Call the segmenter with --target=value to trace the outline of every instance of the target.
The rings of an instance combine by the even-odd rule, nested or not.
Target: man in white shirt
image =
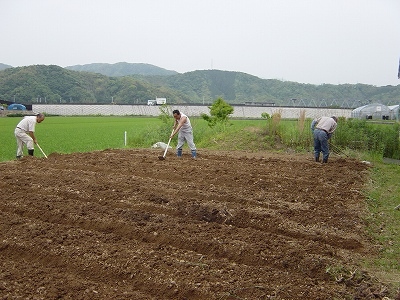
[[[320,153],[322,152],[323,156],[323,163],[327,163],[329,155],[329,146],[328,141],[331,137],[333,133],[336,130],[338,118],[334,116],[330,117],[321,117],[313,120],[311,124],[311,130],[313,131],[314,141],[314,148],[315,162],[319,162]]]
[[[29,155],[33,157],[34,151],[34,144],[37,144],[37,140],[34,133],[36,123],[40,123],[44,120],[45,116],[40,113],[35,116],[27,116],[22,119],[17,125],[14,132],[16,138],[17,144],[17,151],[16,158],[19,159],[23,157],[23,146],[26,145]]]
[[[191,124],[189,118],[178,110],[173,110],[173,114],[175,121],[174,126],[174,130],[170,136],[171,140],[176,133],[178,133],[178,143],[176,148],[177,150],[177,156],[180,157],[182,156],[182,148],[185,141],[187,142],[189,147],[191,150],[192,159],[196,159],[197,155],[196,151],[196,147],[193,140],[193,132]]]

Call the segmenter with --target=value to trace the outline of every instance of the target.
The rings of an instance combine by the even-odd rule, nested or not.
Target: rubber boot
[[[328,162],[328,158],[324,158],[322,162],[323,163],[327,163]]]
[[[318,162],[319,162],[319,157],[315,157],[315,161]]]
[[[31,156],[35,155],[34,154],[34,149],[28,149],[28,154]]]
[[[178,157],[182,157],[182,149],[177,149],[177,155]]]
[[[197,151],[195,150],[191,150],[192,158],[195,159],[197,158]]]

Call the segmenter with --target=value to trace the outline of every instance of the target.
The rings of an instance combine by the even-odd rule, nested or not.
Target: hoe
[[[162,156],[158,156],[159,160],[165,160],[166,154],[168,150],[171,140],[171,136],[170,136],[169,140]],[[174,133],[174,128],[171,133],[172,136],[173,131]]]
[[[40,144],[36,144],[36,145],[42,153],[47,160],[48,157],[47,156],[39,145]]]

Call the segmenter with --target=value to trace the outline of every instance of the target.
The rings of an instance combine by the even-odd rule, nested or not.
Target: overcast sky
[[[397,74],[400,55],[400,0],[395,0],[0,0],[0,62],[14,67],[40,64],[66,66],[96,63],[146,63],[182,73],[197,70],[214,69],[243,72],[265,79],[276,79],[315,84],[329,83],[333,84],[360,83],[382,86],[400,84]]]

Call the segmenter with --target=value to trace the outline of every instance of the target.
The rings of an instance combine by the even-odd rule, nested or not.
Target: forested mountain
[[[253,102],[274,103],[278,105],[319,106],[354,107],[373,102],[379,102],[385,104],[398,104],[400,101],[400,85],[396,86],[375,87],[371,85],[359,84],[354,85],[350,84],[335,85],[327,84],[320,85],[304,84],[273,79],[261,79],[255,76],[239,72],[232,72],[216,70],[203,70],[165,77],[145,77],[149,82],[154,84],[166,86],[189,96],[193,102],[201,103],[204,99],[208,102],[217,98],[221,97],[232,104],[241,104],[247,102]]]
[[[1,63],[0,64],[0,71],[8,68],[12,68],[12,66]]]
[[[97,63],[81,65],[69,66],[65,68],[67,69],[77,71],[83,71],[104,74],[102,75],[118,77],[136,74],[137,75],[151,75],[149,76],[155,75],[166,76],[171,75],[178,74],[178,72],[164,69],[150,64],[138,63],[132,63],[121,62],[113,64],[101,63]]]
[[[118,104],[146,104],[148,99],[159,97],[167,97],[167,103],[199,103],[210,104],[219,97],[232,104],[242,104],[249,102],[275,103],[275,105],[303,106],[356,107],[373,102],[377,102],[390,105],[400,103],[400,85],[394,86],[377,87],[363,84],[321,85],[304,84],[270,79],[261,79],[255,76],[239,72],[235,72],[215,70],[199,70],[182,74],[166,75],[148,75],[134,74],[129,76],[113,77],[107,76],[97,73],[70,70],[53,65],[35,65],[26,67],[8,68],[0,72],[0,99],[27,104],[38,103],[67,103],[108,104],[112,102]]]
[[[0,98],[3,100],[14,100],[20,103],[84,103],[88,104],[103,103],[111,103],[126,104],[147,103],[147,99],[153,99],[156,97],[178,98],[182,96],[178,92],[162,86],[157,87],[142,79],[130,77],[110,77],[95,73],[71,71],[54,65],[47,66],[43,65],[33,65],[35,66],[22,67],[7,69],[0,72]]]

